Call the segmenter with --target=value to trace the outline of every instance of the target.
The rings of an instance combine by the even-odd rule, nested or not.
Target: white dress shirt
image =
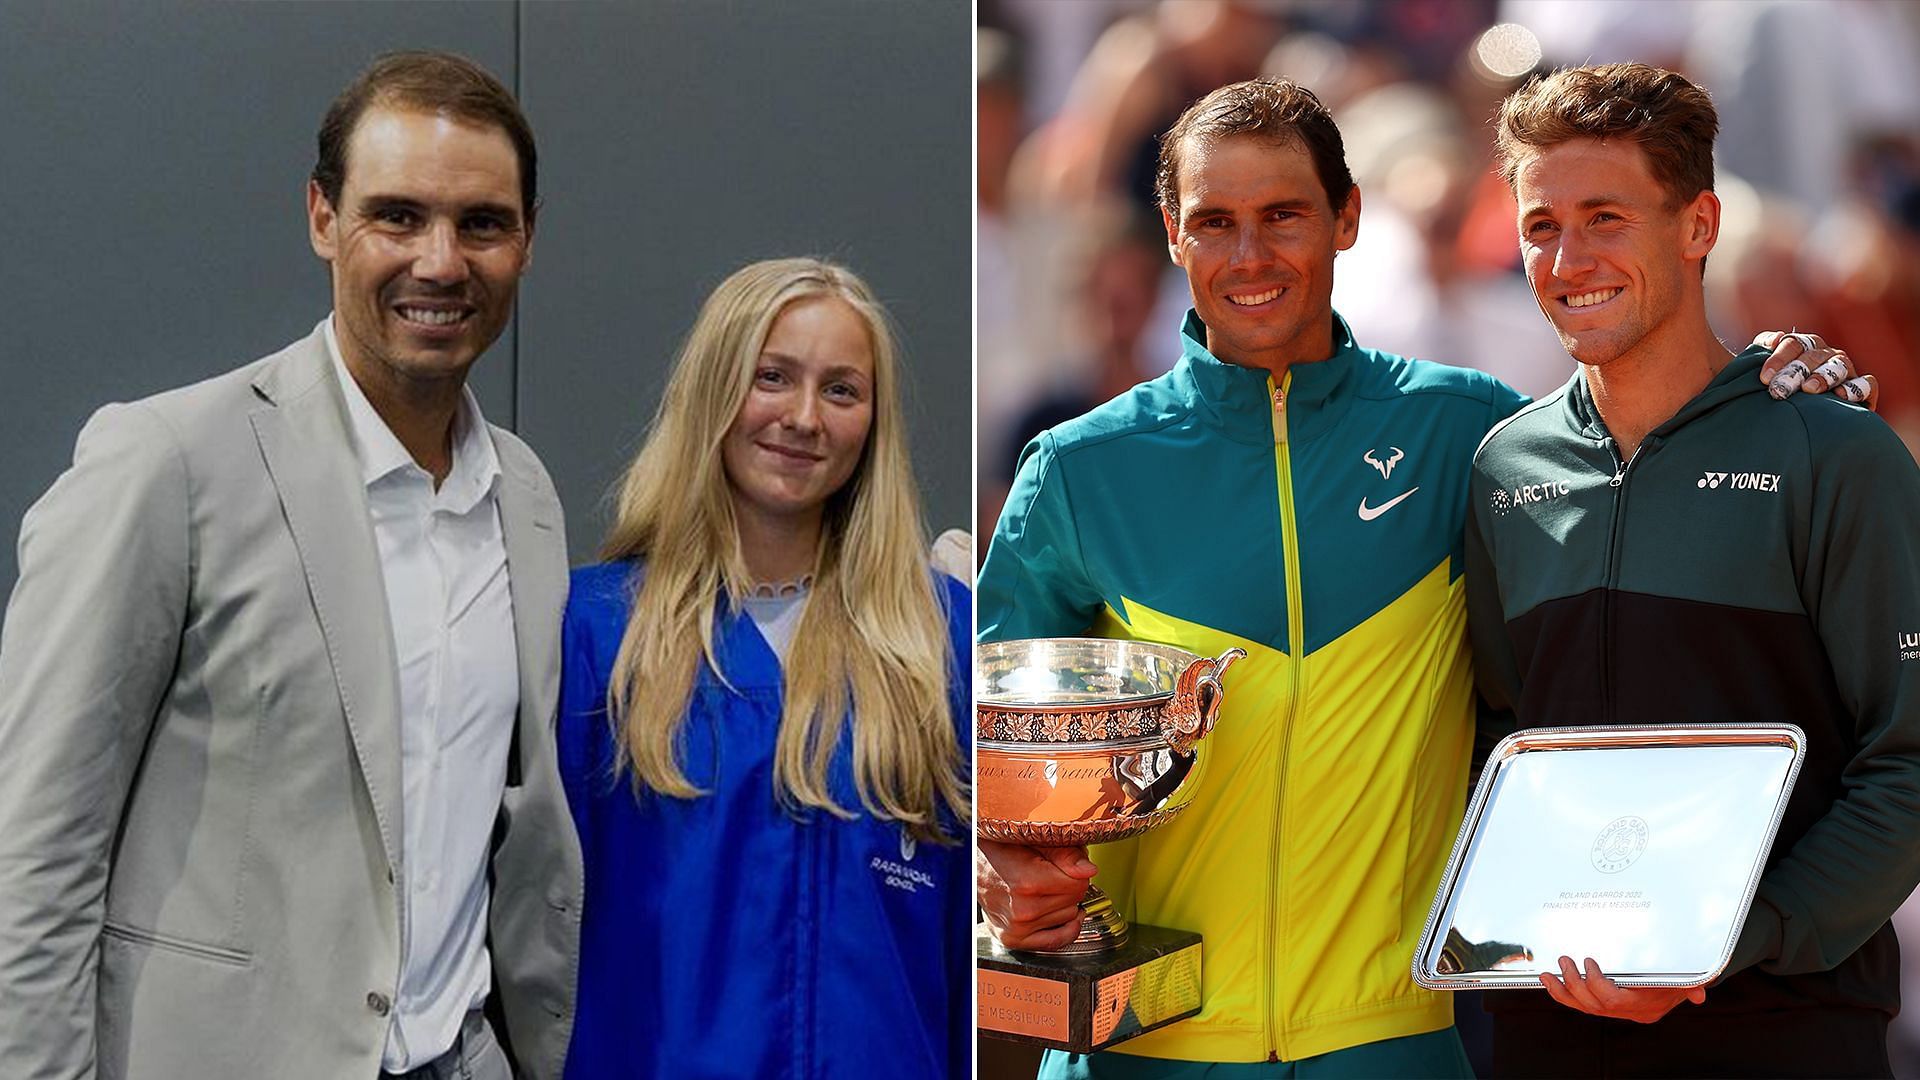
[[[452,467],[438,490],[373,408],[342,362],[330,317],[323,333],[345,398],[376,539],[395,649],[401,702],[402,832],[400,891],[402,957],[382,1068],[397,1073],[429,1063],[451,1048],[466,1013],[481,1006],[491,988],[487,943],[489,844],[502,793],[519,696],[516,646],[504,542],[495,496],[502,471],[475,397],[466,389],[454,422]]]

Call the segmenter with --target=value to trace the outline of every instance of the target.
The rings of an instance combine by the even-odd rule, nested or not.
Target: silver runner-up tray
[[[1415,982],[1434,990],[1540,988],[1539,973],[1558,972],[1558,957],[1593,958],[1604,973],[1623,986],[1703,986],[1718,977],[1730,959],[1805,754],[1805,732],[1791,724],[1698,724],[1530,729],[1511,734],[1493,750],[1472,797],[1412,963]]]

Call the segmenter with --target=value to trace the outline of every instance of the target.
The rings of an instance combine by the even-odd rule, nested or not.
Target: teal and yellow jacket
[[[1182,332],[1183,357],[1172,371],[1038,437],[1026,450],[978,582],[979,633],[982,641],[1082,634],[1163,642],[1209,656],[1238,645],[1250,654],[1226,676],[1227,695],[1194,807],[1169,827],[1093,851],[1101,883],[1132,920],[1201,932],[1204,950],[1202,1014],[1124,1044],[1123,1053],[1198,1061],[1295,1060],[1374,1041],[1441,1029],[1451,1022],[1451,1001],[1411,982],[1410,959],[1461,816],[1475,721],[1461,573],[1470,463],[1481,438],[1525,400],[1487,375],[1362,349],[1336,315],[1332,358],[1292,367],[1279,387],[1265,370],[1226,364],[1206,352],[1204,326],[1190,313]]]

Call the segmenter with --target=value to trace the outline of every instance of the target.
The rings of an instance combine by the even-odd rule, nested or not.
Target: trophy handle
[[[1182,672],[1176,684],[1175,694],[1163,717],[1162,734],[1170,748],[1179,753],[1189,753],[1196,742],[1211,731],[1216,721],[1223,693],[1220,677],[1231,664],[1247,655],[1245,650],[1236,647],[1226,650],[1218,658],[1198,658]]]

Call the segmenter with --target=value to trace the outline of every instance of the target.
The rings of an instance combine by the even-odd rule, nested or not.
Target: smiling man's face
[[[1361,197],[1354,189],[1343,208],[1333,209],[1307,150],[1295,140],[1276,142],[1250,135],[1189,139],[1183,147],[1178,179],[1179,213],[1163,212],[1172,259],[1186,271],[1196,310],[1208,329],[1208,350],[1223,361],[1273,370],[1289,363],[1324,360],[1332,353],[1331,294],[1335,251],[1350,248],[1356,239]]]
[[[506,132],[437,113],[374,106],[362,115],[349,139],[338,207],[311,183],[308,196],[310,238],[315,252],[331,264],[336,334],[346,366],[364,386],[370,379],[384,385],[458,380],[504,329],[531,252],[531,224],[523,217],[518,158]]]
[[[1519,240],[1526,274],[1540,307],[1552,323],[1569,354],[1582,364],[1604,365],[1628,353],[1670,325],[1686,304],[1689,290],[1698,288],[1700,265],[1717,232],[1718,204],[1712,192],[1703,192],[1685,205],[1673,208],[1670,193],[1655,179],[1644,152],[1632,141],[1579,138],[1537,150],[1520,163],[1513,186],[1519,209]]]

